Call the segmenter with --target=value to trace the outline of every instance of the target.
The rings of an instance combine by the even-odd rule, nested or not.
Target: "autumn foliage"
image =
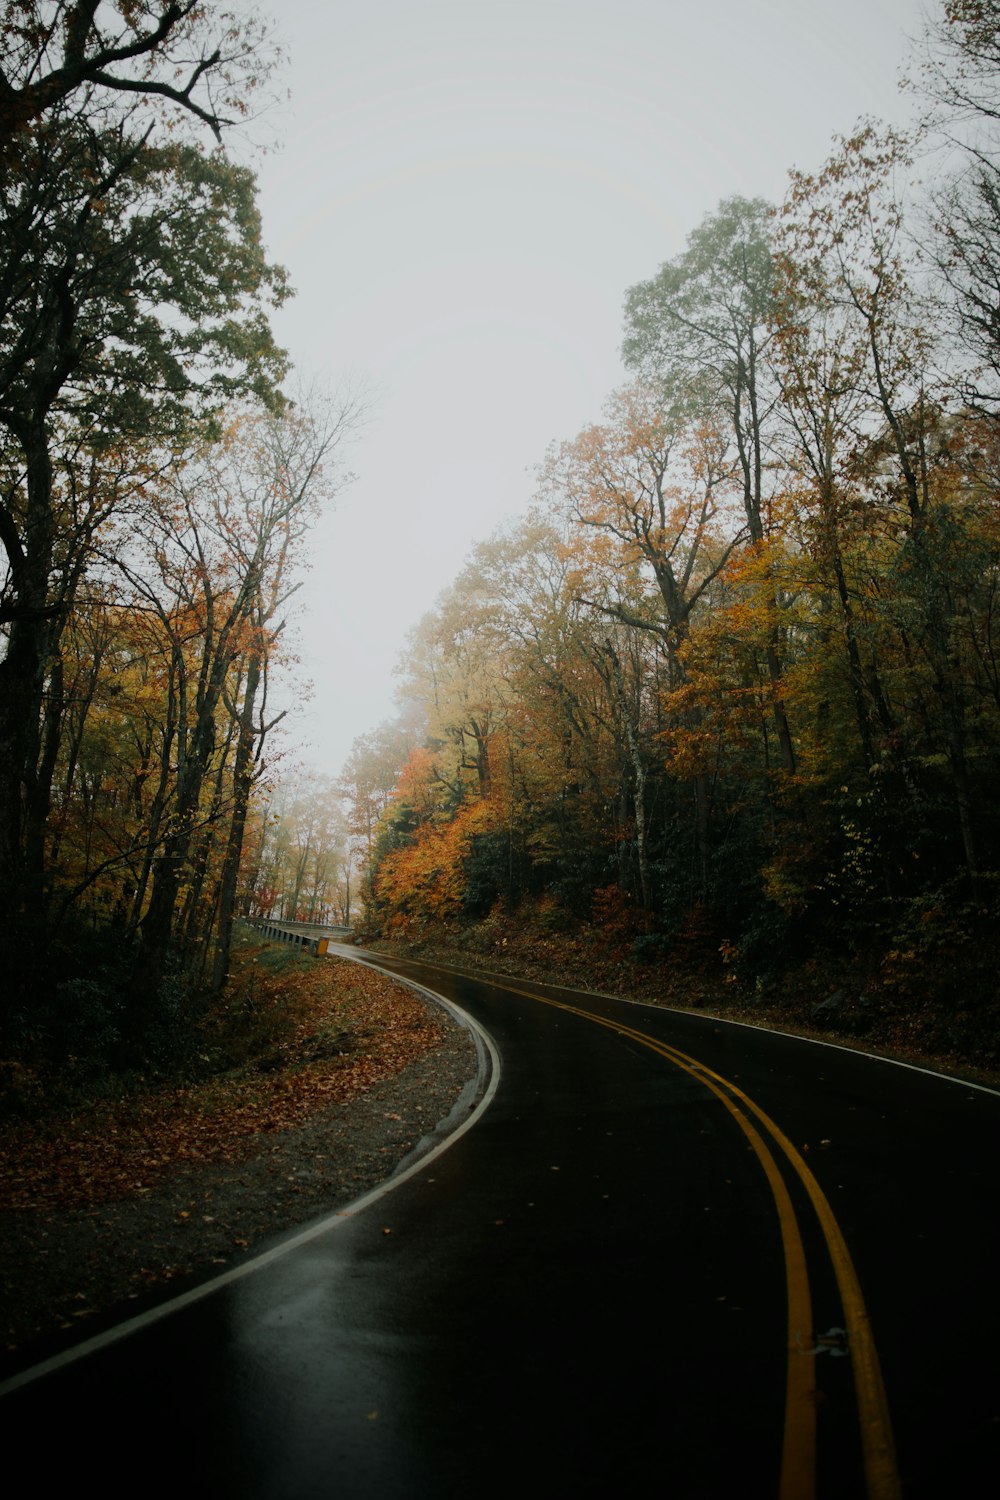
[[[273,674],[293,667],[287,627],[308,528],[338,485],[339,448],[357,410],[351,399],[292,403],[281,387],[289,367],[268,320],[289,293],[284,271],[264,253],[253,173],[230,157],[221,143],[263,88],[275,58],[266,26],[210,4],[69,6],[33,1],[4,6],[0,24],[4,63],[0,124],[0,549],[0,911],[11,957],[0,1003],[0,1054],[92,1067],[161,1064],[183,1044],[196,1012],[192,994],[224,985],[235,915],[245,908],[252,807],[268,790],[266,743],[283,714],[268,699]]]
[[[198,1162],[236,1163],[260,1147],[260,1136],[296,1128],[317,1111],[346,1102],[376,1082],[393,1076],[440,1041],[440,1028],[412,992],[372,970],[340,960],[292,962],[287,949],[271,955],[259,946],[243,945],[224,1008],[209,1017],[199,1030],[200,1074],[183,1084],[89,1099],[56,1098],[40,1117],[46,1097],[23,1080],[21,1119],[6,1123],[0,1141],[3,1187],[0,1210],[86,1206],[150,1192],[177,1167]]]
[[[955,106],[947,59],[962,56],[963,128],[975,137],[946,195],[919,202],[911,186],[914,143],[863,121],[814,175],[794,172],[782,206],[731,198],[693,232],[684,251],[627,294],[624,352],[633,380],[609,400],[604,418],[548,454],[533,511],[476,548],[463,572],[413,634],[400,666],[404,701],[419,714],[368,848],[367,921],[375,933],[476,947],[490,923],[533,942],[547,933],[604,934],[607,948],[635,963],[714,963],[719,984],[762,995],[788,970],[854,964],[854,980],[893,1007],[924,989],[995,1017],[995,896],[1000,868],[1000,695],[996,670],[1000,451],[1000,356],[984,315],[985,266],[1000,267],[994,115],[978,105],[994,49],[962,53],[972,11],[953,6],[933,34],[938,102]]]

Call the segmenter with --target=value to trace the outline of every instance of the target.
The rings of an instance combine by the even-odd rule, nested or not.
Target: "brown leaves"
[[[8,1127],[0,1144],[0,1176],[4,1183],[0,1207],[20,1209],[84,1206],[146,1193],[177,1164],[201,1161],[239,1162],[259,1146],[259,1135],[293,1129],[315,1112],[341,1104],[396,1073],[439,1042],[442,1033],[425,1006],[412,992],[370,969],[341,960],[327,960],[308,968],[257,978],[261,990],[276,991],[295,1014],[293,1037],[280,1048],[274,1069],[263,1075],[253,1067],[196,1085],[146,1090],[117,1100],[98,1100],[80,1112]],[[351,1050],[311,1058],[317,1038],[333,1019],[338,1037],[351,1037]]]

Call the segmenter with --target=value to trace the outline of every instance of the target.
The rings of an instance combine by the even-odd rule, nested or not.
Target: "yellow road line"
[[[876,1347],[859,1280],[844,1237],[827,1198],[805,1160],[777,1125],[736,1084],[728,1083],[729,1087],[764,1125],[792,1165],[809,1195],[826,1241],[839,1291],[849,1336],[867,1489],[869,1500],[897,1500],[901,1494],[890,1415]]]
[[[810,1357],[813,1325],[806,1258],[796,1215],[785,1183],[769,1149],[754,1125],[721,1089],[698,1072],[656,1047],[652,1048],[710,1089],[720,1100],[739,1125],[761,1163],[773,1195],[778,1214],[786,1272],[787,1307],[786,1400],[778,1500],[813,1500],[815,1493],[816,1459],[816,1403],[815,1360]]]
[[[642,1044],[700,1080],[725,1103],[752,1142],[774,1192],[785,1246],[789,1299],[790,1350],[796,1326],[792,1312],[793,1282],[805,1276],[804,1251],[787,1190],[762,1139],[759,1150],[749,1133],[753,1128],[731,1101],[735,1096],[757,1118],[780,1148],[799,1177],[813,1205],[828,1248],[843,1307],[849,1337],[868,1500],[899,1500],[901,1493],[888,1405],[870,1321],[850,1254],[831,1207],[810,1168],[782,1130],[743,1090],[693,1057],[645,1033],[574,1006],[526,990],[504,985],[512,993],[576,1014]],[[794,1489],[790,1474],[786,1490],[786,1463],[801,1469],[805,1440],[801,1435],[790,1442],[789,1430],[803,1428],[803,1403],[812,1405],[812,1445],[815,1441],[814,1381],[808,1392],[802,1388],[800,1368],[813,1362],[799,1358],[797,1364],[790,1352],[786,1401],[785,1450],[783,1461],[781,1498],[814,1494],[814,1459],[808,1488]],[[779,1181],[795,1230],[792,1244],[787,1243],[781,1198],[774,1184]],[[798,1255],[802,1258],[801,1274],[795,1262]],[[804,1289],[808,1309],[808,1282]],[[803,1326],[811,1327],[811,1316]]]

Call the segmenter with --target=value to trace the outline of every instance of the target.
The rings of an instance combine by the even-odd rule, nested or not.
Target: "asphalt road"
[[[997,1189],[1000,1095],[848,1052],[723,1022],[510,981],[482,982],[422,965],[384,962],[460,1004],[492,1038],[501,1062],[469,1128],[395,1187],[242,1275],[3,1396],[0,1411],[7,1474],[29,1473],[33,1492],[96,1488],[102,1495],[196,1493],[246,1497],[669,1496],[673,1500],[741,1495],[795,1500],[989,1495],[995,1492],[1000,1433]]]

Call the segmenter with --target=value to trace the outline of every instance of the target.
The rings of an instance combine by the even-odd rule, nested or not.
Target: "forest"
[[[622,350],[629,381],[609,397],[601,420],[548,451],[531,511],[478,546],[461,574],[411,635],[399,665],[401,717],[357,742],[344,779],[365,864],[366,932],[391,942],[463,949],[482,960],[539,963],[550,978],[587,975],[609,987],[719,1004],[729,995],[748,1005],[808,996],[813,1017],[864,1034],[890,1014],[915,1043],[995,1062],[1000,762],[998,639],[1000,344],[1000,6],[957,2],[944,6],[909,74],[923,111],[909,137],[863,119],[814,174],[792,171],[782,204],[731,196],[691,231],[684,250],[626,293]]]
[[[286,709],[273,707],[273,680],[294,670],[286,633],[310,525],[346,481],[343,447],[361,411],[356,396],[289,395],[287,355],[276,345],[268,318],[290,293],[285,274],[264,251],[254,175],[225,150],[228,133],[266,107],[277,57],[267,25],[192,1],[135,5],[12,0],[3,6],[0,99],[2,266],[0,273],[0,539],[3,549],[0,595],[0,901],[6,948],[2,1055],[98,1068],[154,1064],[182,1051],[208,996],[224,986],[235,918],[279,857],[289,864],[295,900],[329,903],[331,832],[317,860],[321,803],[290,833],[286,825],[305,792],[276,788],[264,746]]]
[[[486,540],[410,637],[399,663],[399,716],[360,738],[340,774],[294,771],[273,747],[295,667],[288,629],[314,519],[349,481],[344,454],[365,406],[359,395],[290,394],[290,367],[268,320],[291,292],[264,249],[253,173],[226,152],[227,131],[266,108],[278,61],[267,25],[188,0],[136,5],[5,0],[0,84],[0,906],[6,941],[0,1058],[93,1068],[156,1067],[183,1053],[227,975],[239,916],[351,921],[368,942],[450,946],[484,963],[505,952],[632,992],[778,1005],[793,992],[832,1007],[843,1030],[870,1031],[878,1015],[930,1017],[923,1044],[996,1062],[1000,828],[1000,6],[993,0],[949,0],[932,19],[909,69],[918,114],[909,135],[861,120],[814,173],[792,172],[783,203],[730,196],[689,233],[685,249],[626,292],[622,347],[627,379],[596,422],[543,458],[533,507]]]

